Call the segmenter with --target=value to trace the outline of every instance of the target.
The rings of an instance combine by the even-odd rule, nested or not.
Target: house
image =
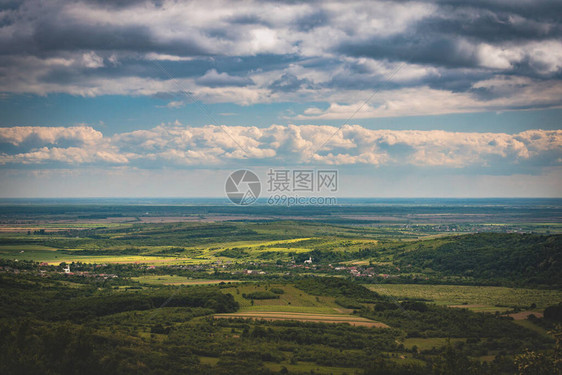
[[[65,274],[69,274],[71,273],[70,266],[71,265],[67,265],[67,267],[65,268],[63,268],[63,270]]]
[[[305,260],[304,263],[307,264],[312,264],[312,259],[310,256],[309,259]]]

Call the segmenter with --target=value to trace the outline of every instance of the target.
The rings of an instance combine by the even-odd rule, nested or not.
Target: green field
[[[0,234],[0,258],[15,260],[30,260],[52,264],[79,262],[86,263],[143,263],[151,265],[166,264],[172,265],[181,264],[206,264],[218,261],[224,262],[241,263],[253,260],[258,260],[267,255],[264,259],[290,261],[292,254],[307,253],[315,249],[321,249],[325,251],[349,251],[376,245],[379,241],[356,238],[352,239],[339,239],[332,236],[326,237],[299,237],[287,230],[287,236],[296,238],[273,240],[267,238],[278,237],[279,228],[272,226],[259,225],[255,229],[255,235],[242,237],[259,237],[265,240],[230,240],[217,242],[212,236],[196,244],[191,241],[175,238],[174,234],[162,239],[161,244],[154,244],[152,240],[147,243],[146,238],[158,238],[164,229],[159,229],[158,234],[154,233],[156,225],[145,225],[140,227],[139,239],[131,239],[123,235],[122,231],[128,231],[130,227],[91,227],[88,223],[82,227],[75,223],[76,228],[83,237],[71,238],[55,231],[47,236],[30,235],[9,232]],[[183,224],[175,226],[186,231],[193,229],[191,224]],[[88,237],[97,232],[103,233],[104,239],[96,239]],[[311,226],[310,230],[317,234],[318,226]],[[297,224],[286,227],[294,230]],[[135,255],[127,251],[132,249],[136,250]],[[238,224],[233,228],[239,228]],[[174,249],[179,249],[176,253]]]
[[[158,257],[136,256],[123,255],[109,256],[98,256],[92,255],[86,256],[65,254],[51,250],[20,250],[6,249],[0,251],[0,257],[7,259],[18,260],[23,260],[48,263],[53,265],[57,265],[63,262],[68,263],[76,262],[101,264],[104,263],[143,263],[148,265],[175,264],[193,264],[198,262],[187,259],[180,259],[169,257]]]
[[[28,245],[0,245],[0,258],[15,260],[22,260],[48,263],[56,266],[62,262],[69,263],[75,262],[100,264],[105,263],[142,263],[150,265],[159,265],[166,264],[170,265],[181,264],[198,264],[210,261],[206,259],[189,258],[185,257],[180,258],[175,256],[158,256],[146,254],[136,255],[119,254],[119,249],[114,248],[109,250],[115,250],[116,255],[95,255],[95,253],[88,255],[82,255],[78,253],[81,249],[65,249],[64,251],[51,247],[32,244]],[[159,247],[150,250],[155,251],[162,249]]]
[[[386,325],[352,315],[352,310],[344,308],[335,303],[335,298],[326,296],[314,296],[287,284],[260,284],[256,283],[250,284],[246,283],[239,286],[223,289],[224,292],[232,294],[241,307],[237,313],[214,315],[221,318],[239,318],[274,320],[292,320],[316,322],[347,323],[354,325],[374,326],[385,327]],[[246,293],[263,292],[271,289],[284,291],[277,299],[257,299],[251,300],[243,297]]]
[[[537,309],[543,309],[548,306],[562,301],[562,291],[554,290],[546,290],[484,286],[431,285],[407,284],[380,284],[378,285],[365,285],[370,289],[381,294],[393,296],[398,299],[407,298],[421,299],[448,306],[455,305],[466,305],[474,311],[500,312],[514,308],[527,309],[530,305],[535,304]]]
[[[351,368],[338,367],[330,366],[321,366],[311,362],[307,362],[303,361],[296,364],[291,364],[287,361],[284,361],[280,363],[266,363],[265,367],[273,371],[279,372],[284,367],[291,372],[297,372],[313,374],[319,374],[348,375],[357,373],[357,369]]]
[[[450,342],[452,344],[459,342],[465,342],[466,340],[462,338],[455,338],[451,339],[447,338],[406,338],[403,343],[405,348],[411,349],[415,346],[420,350],[428,350],[434,348],[439,348],[445,346]]]
[[[132,277],[131,280],[136,281],[142,284],[159,285],[208,285],[224,283],[237,283],[241,281],[235,280],[221,280],[193,279],[181,276],[173,275],[145,275],[147,276]]]
[[[352,368],[329,366],[323,366],[310,362],[301,361],[295,364],[291,364],[290,361],[282,361],[279,363],[265,362],[265,367],[272,371],[278,372],[285,368],[290,372],[314,374],[348,375],[356,373],[356,369]],[[199,359],[202,364],[206,364],[212,366],[216,366],[219,360],[218,358],[214,357],[200,356]]]
[[[510,374],[515,357],[528,348],[549,357],[555,346],[549,312],[562,299],[560,265],[562,236],[512,233],[483,233],[477,234],[441,233],[433,224],[420,227],[384,224],[346,225],[335,222],[300,221],[226,222],[206,223],[184,222],[109,224],[76,223],[39,227],[30,231],[0,232],[0,282],[4,285],[0,311],[0,346],[9,345],[21,336],[26,340],[19,363],[10,363],[12,351],[0,352],[0,373],[4,362],[14,369],[32,362],[36,373],[43,373],[44,362],[52,369],[73,363],[74,351],[64,349],[65,363],[50,358],[53,342],[81,348],[79,342],[91,342],[95,349],[83,351],[92,357],[87,367],[98,369],[96,373],[110,373],[116,365],[132,370],[126,374],[142,373],[144,368],[157,369],[162,373],[238,374],[278,372],[328,374],[354,374],[423,373],[454,351],[460,368],[471,366],[489,375]],[[73,263],[71,274],[55,267],[31,262]],[[474,227],[464,224],[455,228],[467,231]],[[501,370],[485,366],[498,362]],[[530,312],[536,313],[534,318],[526,319]],[[508,225],[502,231],[514,229]]]
[[[224,292],[232,294],[240,306],[240,312],[255,312],[259,311],[268,312],[284,312],[307,313],[322,313],[331,314],[341,312],[341,307],[334,302],[335,298],[322,296],[313,296],[302,291],[291,285],[256,283],[249,284],[247,283],[239,286],[223,289]],[[243,298],[243,294],[247,294],[258,291],[264,291],[272,288],[277,288],[281,289],[285,292],[279,296],[279,299],[254,300],[253,305],[250,299]]]
[[[319,313],[289,312],[277,312],[253,311],[255,312],[219,314],[215,314],[213,318],[220,319],[238,319],[236,318],[269,321],[294,321],[314,323],[343,324],[348,324],[354,326],[358,326],[384,328],[390,328],[386,324],[367,319],[357,316],[340,313]]]

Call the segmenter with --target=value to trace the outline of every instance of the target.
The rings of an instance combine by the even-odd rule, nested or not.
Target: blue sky
[[[192,2],[127,0],[121,1],[0,1],[0,197],[189,197],[224,196],[224,182],[231,171],[246,167],[265,177],[269,168],[312,169],[336,168],[340,174],[340,196],[377,197],[562,197],[562,2],[545,0],[411,1],[288,2],[220,1]]]
[[[340,126],[348,119],[300,120],[290,118],[289,112],[302,112],[311,105],[323,108],[329,107],[328,103],[318,102],[299,103],[291,102],[267,103],[244,106],[233,103],[214,103],[204,104],[209,115],[192,102],[177,108],[165,107],[169,102],[160,98],[145,96],[105,95],[94,97],[86,97],[63,94],[51,94],[46,96],[28,95],[15,95],[0,101],[1,127],[22,126],[74,126],[87,125],[108,135],[126,131],[152,128],[160,124],[178,121],[194,126],[202,126],[215,122],[222,125],[226,125],[267,127],[272,124],[310,124]],[[530,129],[558,130],[561,125],[562,109],[537,109],[539,110],[479,112],[452,114],[352,119],[351,123],[360,125],[370,129],[421,130],[431,130],[435,129],[468,132],[497,132],[514,133]]]

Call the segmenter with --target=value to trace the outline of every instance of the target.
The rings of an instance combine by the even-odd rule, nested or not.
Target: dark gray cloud
[[[463,45],[454,37],[445,36],[445,35],[432,38],[399,35],[388,38],[375,37],[367,41],[349,42],[340,46],[337,51],[343,54],[360,57],[368,57],[376,59],[387,59],[391,61],[402,61],[410,63],[414,63],[440,66],[453,68],[462,67],[473,67],[478,65],[478,59],[476,55],[476,50],[473,46]]]
[[[285,101],[341,101],[347,90],[399,90],[405,88],[425,87],[456,93],[468,93],[481,100],[508,96],[505,92],[477,83],[501,77],[506,79],[525,78],[528,85],[546,80],[562,83],[562,2],[546,0],[408,1],[378,3],[369,1],[331,2],[253,2],[235,3],[219,0],[212,3],[132,0],[53,1],[25,0],[21,2],[0,1],[0,92],[38,93],[65,92],[92,95],[133,92],[151,95],[173,95],[179,88],[169,83],[171,77],[184,80],[185,89],[230,87],[247,88],[239,102],[270,101],[273,94]],[[213,95],[224,101],[243,93],[231,91],[233,96],[221,97],[218,91],[207,90],[204,100],[213,100]],[[389,72],[402,62],[406,65],[396,77]],[[310,97],[312,90],[322,91],[324,97]]]
[[[213,69],[207,72],[201,77],[196,79],[195,82],[199,85],[205,86],[213,88],[219,87],[234,86],[242,87],[252,85],[255,83],[249,77],[231,76],[224,72],[220,72],[220,73]]]
[[[304,32],[308,32],[315,28],[328,25],[330,20],[329,13],[321,9],[317,9],[311,13],[297,18],[293,23],[297,30]]]
[[[420,80],[401,82],[395,82],[387,80],[384,76],[380,75],[364,74],[360,75],[350,74],[337,74],[321,86],[324,87],[334,89],[361,90],[389,90],[404,87],[410,87],[419,85]]]
[[[443,15],[426,18],[417,25],[416,29],[420,34],[449,35],[453,35],[465,37],[478,41],[482,41],[494,43],[507,41],[511,42],[540,40],[550,38],[558,38],[562,36],[562,25],[553,22],[528,19],[520,19],[511,14],[499,14],[487,11],[483,12],[462,12],[458,14],[453,13],[448,15]]]
[[[217,70],[224,71],[232,75],[239,75],[246,74],[253,71],[260,71],[264,72],[283,69],[292,64],[299,64],[303,58],[296,54],[286,54],[280,55],[269,53],[260,53],[260,54],[240,56],[215,56],[213,60]]]
[[[103,65],[95,68],[79,65],[71,67],[56,67],[49,70],[46,74],[41,76],[41,81],[47,83],[68,83],[95,78],[102,78],[107,79],[125,77],[140,77],[163,80],[171,77],[178,78],[197,78],[202,76],[216,65],[208,59],[197,59],[189,61],[173,62],[175,61],[163,61],[157,62],[136,58],[126,58],[121,60],[119,64],[112,64],[108,62],[109,55],[104,57],[100,57],[103,61]]]
[[[434,75],[423,80],[425,84],[434,89],[442,89],[457,93],[469,91],[474,92],[476,91],[471,87],[474,83],[485,79],[489,77],[490,73],[485,70],[450,69],[441,71],[439,74]]]
[[[237,25],[235,24],[244,25],[261,25],[263,26],[272,27],[273,25],[258,14],[250,14],[247,13],[243,14],[237,14],[227,18],[226,21],[230,24]]]
[[[471,1],[459,0],[440,0],[436,2],[448,12],[453,12],[459,9],[472,9],[488,11],[495,13],[508,13],[520,16],[524,18],[534,19],[544,21],[560,22],[560,14],[562,14],[562,3],[557,0],[516,0],[512,1],[494,0],[475,0]],[[427,1],[433,3],[433,0]]]
[[[297,91],[302,88],[306,88],[308,89],[312,88],[312,82],[306,78],[300,79],[296,76],[292,74],[288,73],[284,73],[281,77],[273,82],[273,83],[268,87],[274,91],[291,92]]]
[[[141,54],[126,54],[119,58],[119,62],[114,64],[109,61],[112,56],[111,51],[97,51],[98,55],[103,61],[103,65],[95,68],[84,66],[76,66],[70,67],[66,66],[51,68],[47,75],[41,76],[44,82],[72,81],[78,78],[99,77],[107,78],[130,77],[142,77],[158,79],[181,78],[200,78],[197,82],[213,84],[217,82],[203,77],[210,70],[216,70],[234,77],[233,81],[246,84],[252,84],[252,79],[246,76],[247,72],[252,70],[271,71],[284,68],[290,62],[298,61],[298,57],[268,55],[246,56],[242,58],[225,56],[221,57],[199,57],[184,61],[156,61],[147,59]],[[0,57],[0,64],[7,59]],[[219,84],[214,86],[223,86]]]
[[[104,7],[115,8],[124,8],[139,5],[152,5],[156,7],[161,7],[165,1],[162,0],[88,0],[87,2],[91,4],[96,4]]]
[[[152,33],[149,27],[142,25],[125,26],[101,24],[95,25],[88,25],[68,22],[62,19],[39,21],[30,35],[17,35],[9,39],[0,39],[0,50],[5,54],[30,54],[47,55],[63,51],[91,50],[100,51],[151,52],[171,54],[179,56],[197,56],[211,54],[208,50],[195,40],[186,39],[178,40],[158,41]]]
[[[343,41],[337,46],[336,51],[345,55],[383,59],[438,66],[449,68],[468,67],[479,67],[483,65],[479,47],[484,42],[501,49],[517,47],[525,43],[562,39],[562,2],[555,1],[438,1],[440,7],[432,14],[414,22],[403,32],[386,36],[376,35],[365,37],[359,35],[355,38]],[[507,70],[519,70],[520,74],[530,75],[545,68],[538,63],[525,63],[525,57]]]

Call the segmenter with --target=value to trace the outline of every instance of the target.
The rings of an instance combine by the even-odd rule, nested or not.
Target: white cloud
[[[62,128],[58,127],[27,127],[3,128],[0,132],[0,141],[22,148],[0,154],[0,163],[6,165],[59,163],[78,166],[85,164],[123,164],[143,168],[195,167],[204,168],[226,166],[242,162],[248,165],[325,165],[395,167],[475,168],[484,172],[489,168],[495,173],[501,170],[508,174],[517,170],[530,172],[545,167],[560,166],[562,157],[562,130],[532,130],[514,134],[403,130],[372,130],[356,125],[339,128],[331,126],[305,125],[275,125],[265,128],[238,126],[227,127],[211,125],[193,128],[176,123],[106,137],[89,127]],[[65,146],[60,142],[73,140],[79,141]]]
[[[362,119],[369,118],[391,117],[425,115],[436,115],[452,113],[462,113],[484,111],[495,111],[509,108],[560,107],[562,95],[562,82],[535,80],[523,77],[512,77],[496,76],[489,79],[477,82],[471,87],[475,90],[484,89],[490,96],[480,97],[476,94],[469,92],[458,92],[436,89],[427,86],[390,90],[382,92],[374,91],[372,96],[368,96],[366,102],[349,103],[347,98],[339,96],[333,98],[347,101],[341,102],[332,102],[326,110],[322,110],[316,107],[310,107],[304,110],[302,114],[292,117],[297,120],[330,120],[335,119],[346,120],[350,118]]]
[[[39,127],[25,126],[23,127],[12,127],[0,128],[0,142],[7,143],[17,146],[27,141],[35,140],[44,144],[55,144],[58,142],[67,140],[74,141],[78,141],[85,144],[94,144],[102,140],[103,134],[88,126],[64,127]]]
[[[127,156],[110,144],[110,140],[104,137],[102,133],[88,126],[60,127],[35,127],[27,126],[23,127],[0,128],[0,143],[10,144],[15,147],[15,151],[8,153],[0,153],[0,164],[18,164],[29,165],[49,163],[61,163],[77,165],[96,162],[121,164],[127,162]]]
[[[99,68],[104,66],[104,62],[102,57],[98,56],[95,52],[91,51],[92,52],[84,53],[82,56],[82,62],[85,67],[90,68]]]
[[[538,74],[552,74],[562,69],[562,42],[555,40],[546,40],[546,41],[517,44],[508,43],[499,45],[492,45],[485,43],[478,45],[478,54],[479,60],[482,66],[499,69],[510,69],[519,64],[527,62]]]
[[[185,57],[173,55],[165,54],[160,54],[151,52],[151,53],[146,54],[145,56],[147,60],[166,61],[192,61],[195,59],[192,57]]]
[[[164,107],[173,109],[182,107],[186,104],[182,101],[172,101],[165,105]]]

